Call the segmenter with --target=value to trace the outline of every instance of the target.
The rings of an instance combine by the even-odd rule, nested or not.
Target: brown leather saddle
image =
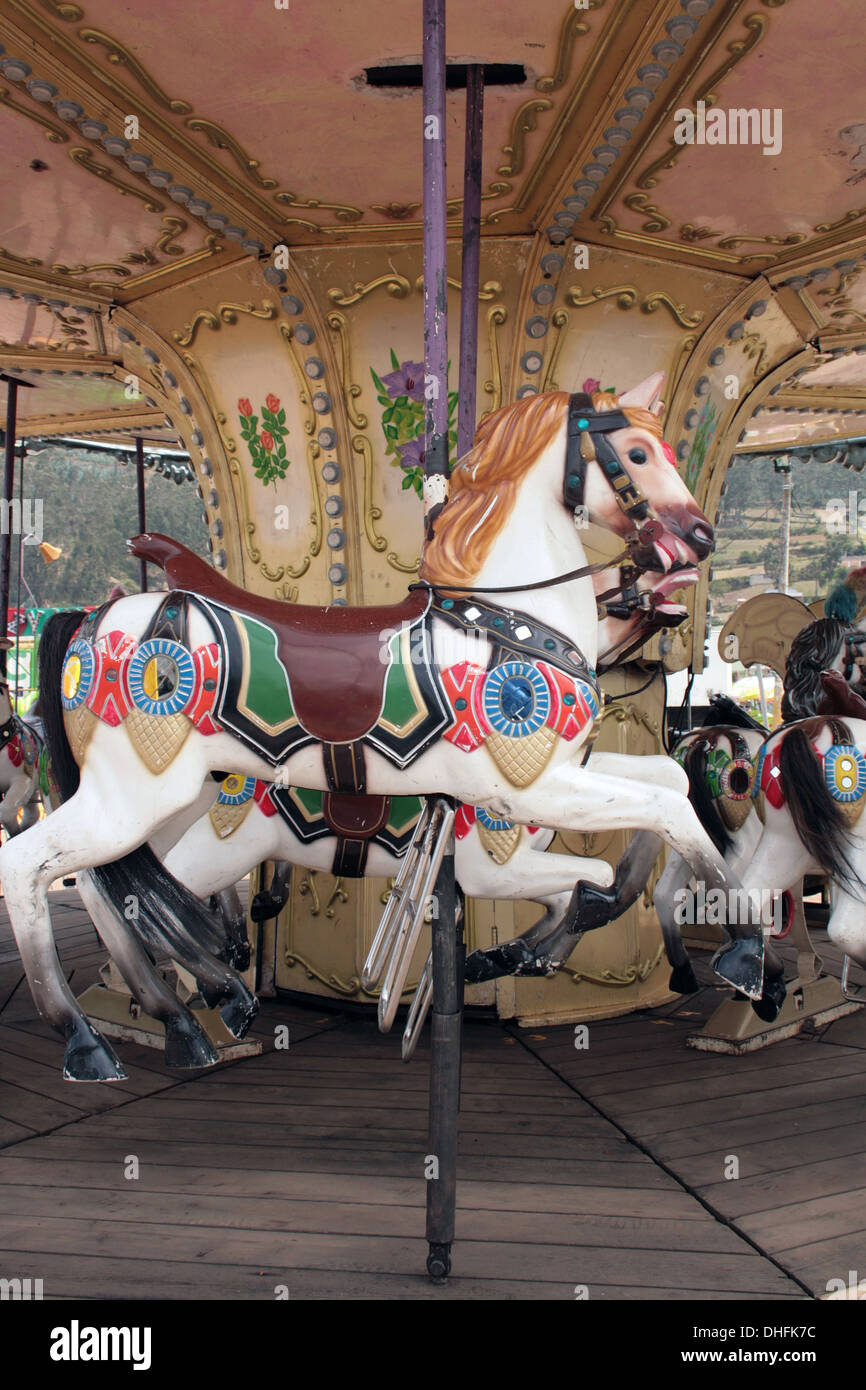
[[[321,743],[347,743],[360,739],[376,723],[382,708],[388,663],[382,660],[382,648],[390,635],[419,620],[431,605],[431,592],[425,588],[414,589],[398,604],[366,607],[302,605],[255,595],[230,582],[209,564],[180,543],[160,533],[144,533],[127,542],[131,554],[159,565],[165,572],[171,588],[186,590],[268,625],[276,634],[278,655],[290,678],[293,707],[301,725]]]

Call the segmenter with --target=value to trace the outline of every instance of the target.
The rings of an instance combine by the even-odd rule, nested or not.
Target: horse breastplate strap
[[[538,659],[553,663],[568,673],[588,683],[598,692],[598,683],[595,671],[571,641],[562,634],[526,614],[483,604],[479,600],[440,598],[437,594],[433,604],[433,610],[437,616],[466,630],[483,632],[501,649],[533,660]]]

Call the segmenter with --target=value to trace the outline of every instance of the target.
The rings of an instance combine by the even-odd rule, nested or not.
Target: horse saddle
[[[817,707],[817,714],[827,717],[855,718],[866,721],[866,702],[858,692],[850,686],[839,672],[829,670],[820,672],[820,682],[824,693]]]
[[[213,567],[177,541],[157,533],[139,535],[127,543],[131,553],[164,569],[171,588],[184,590],[270,628],[276,640],[276,653],[289,677],[293,710],[304,730],[323,743],[345,743],[361,739],[376,723],[383,707],[385,684],[390,662],[389,643],[394,634],[420,620],[431,606],[431,590],[416,588],[397,604],[365,607],[303,605],[255,595],[228,581]]]

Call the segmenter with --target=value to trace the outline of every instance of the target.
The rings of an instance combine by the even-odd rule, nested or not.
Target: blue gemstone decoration
[[[547,683],[535,666],[527,662],[513,661],[497,666],[486,675],[482,693],[482,706],[485,718],[493,730],[508,737],[522,737],[534,732],[544,724],[550,711],[551,699]]]
[[[574,706],[576,698],[574,694],[570,692],[563,695],[563,704],[567,706]]]
[[[454,599],[447,598],[442,600],[441,607],[445,610],[451,610],[454,606]]]
[[[556,646],[556,641],[552,638],[548,638],[544,640],[544,645],[545,649],[550,651],[555,650]]]
[[[578,418],[577,424],[578,428],[583,430],[588,429],[589,425],[588,419],[584,417]]]
[[[195,686],[195,671],[192,658],[188,650],[174,641],[160,638],[141,643],[130,660],[128,671],[128,684],[130,696],[135,707],[151,715],[171,715],[181,712],[189,702]],[[176,670],[176,679],[171,689],[154,699],[145,692],[143,682],[149,660],[163,656],[174,663]]]

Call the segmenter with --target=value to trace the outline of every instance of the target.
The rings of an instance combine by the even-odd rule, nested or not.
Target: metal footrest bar
[[[431,801],[426,801],[408,849],[400,867],[362,970],[361,980],[365,989],[372,990],[381,977],[392,950],[400,922],[400,910],[407,897],[412,897],[411,890],[422,867],[421,855],[426,834],[430,824],[433,808]]]
[[[866,1004],[866,987],[852,985],[849,978],[852,965],[856,966],[859,962],[853,961],[846,953],[843,957],[840,985],[841,991],[845,999],[855,1003]]]
[[[404,1062],[410,1061],[414,1053],[433,999],[432,949],[423,968],[409,1011],[402,1039],[401,1055]]]

